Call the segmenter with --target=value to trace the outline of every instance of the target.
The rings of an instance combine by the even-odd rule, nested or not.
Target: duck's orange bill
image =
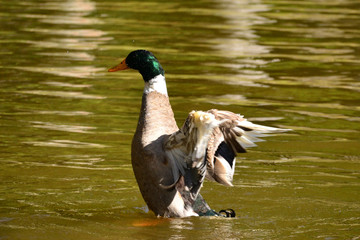
[[[124,59],[121,63],[109,69],[108,68],[108,72],[113,72],[122,70],[129,69],[129,67],[127,65],[125,60],[127,59]]]

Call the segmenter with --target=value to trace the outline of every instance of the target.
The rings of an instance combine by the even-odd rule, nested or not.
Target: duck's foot
[[[221,210],[218,212],[217,212],[214,210],[211,209],[205,212],[199,213],[199,216],[219,216],[228,218],[232,218],[236,216],[235,211],[233,209],[229,209]]]
[[[219,211],[219,215],[225,217],[229,218],[230,217],[232,218],[236,216],[235,211],[232,209],[224,209],[226,210],[221,210]]]
[[[235,211],[232,209],[220,210],[219,212],[215,212],[217,211],[211,209],[199,193],[198,196],[193,205],[193,208],[196,213],[200,216],[220,216],[230,218],[232,218],[236,216]]]

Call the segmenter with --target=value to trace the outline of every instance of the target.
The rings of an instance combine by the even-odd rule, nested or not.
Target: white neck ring
[[[167,96],[168,96],[166,84],[165,77],[162,75],[160,74],[155,77],[151,79],[147,82],[145,82],[144,93],[147,94],[151,92],[158,92]]]

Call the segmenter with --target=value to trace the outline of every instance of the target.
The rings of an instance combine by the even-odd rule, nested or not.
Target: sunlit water
[[[360,239],[360,28],[360,2],[352,0],[333,1],[229,1],[107,1],[76,0],[72,1],[10,1],[0,0],[0,181],[0,239],[327,239]],[[138,190],[130,165],[130,144],[137,121],[143,85],[140,75],[134,71],[109,74],[106,70],[135,49],[148,49],[155,53],[165,69],[171,101],[179,126],[191,110],[224,109],[243,114],[256,123],[293,129],[293,132],[272,137],[247,153],[239,155],[233,189],[207,181],[201,192],[213,209],[233,208],[238,216],[234,219],[211,218],[157,219],[146,207]]]

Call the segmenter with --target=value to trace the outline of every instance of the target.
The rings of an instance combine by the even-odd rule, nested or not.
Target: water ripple
[[[106,145],[93,143],[83,142],[76,141],[72,140],[51,140],[47,141],[33,141],[23,142],[34,146],[47,147],[52,147],[71,148],[103,148],[107,147]]]
[[[92,130],[97,128],[95,127],[84,126],[74,125],[55,124],[54,123],[37,121],[34,121],[30,122],[32,125],[32,127],[53,130],[69,132],[82,133],[93,133],[88,130]]]
[[[61,87],[79,88],[88,88],[92,86],[93,85],[85,84],[73,84],[64,82],[50,81],[46,81],[48,82],[43,82],[43,84],[54,86]]]
[[[93,113],[85,111],[56,111],[45,110],[41,111],[34,111],[29,114],[37,114],[46,115],[44,114],[53,115],[70,116],[87,116],[93,114]]]
[[[20,92],[18,93],[39,95],[46,96],[58,97],[67,98],[87,99],[104,99],[107,97],[93,95],[87,94],[85,94],[81,92],[60,91],[41,90],[29,90],[25,91],[18,91]]]
[[[59,76],[67,77],[84,78],[93,78],[96,73],[99,72],[104,72],[106,68],[99,68],[91,66],[85,66],[65,67],[27,67],[23,66],[25,67],[13,67],[14,69],[28,71],[33,72],[37,72],[51,74]]]

